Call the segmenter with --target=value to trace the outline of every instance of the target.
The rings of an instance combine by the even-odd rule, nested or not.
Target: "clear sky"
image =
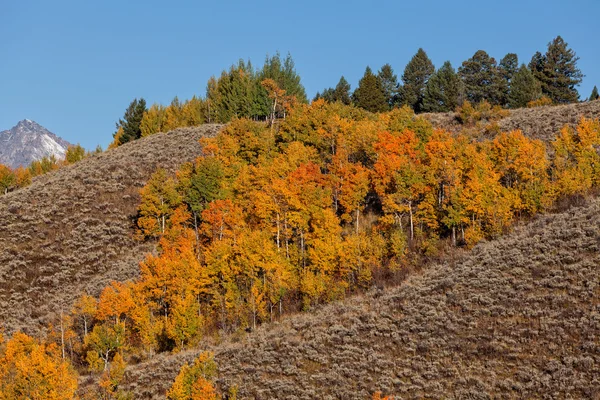
[[[181,99],[204,94],[207,80],[241,58],[250,60],[259,68],[267,54],[290,52],[310,98],[325,87],[334,86],[343,74],[354,89],[368,64],[375,70],[389,62],[400,77],[407,62],[421,46],[438,68],[447,59],[455,68],[481,48],[499,60],[508,52],[517,53],[521,62],[528,63],[535,50],[545,52],[548,42],[560,34],[580,58],[578,65],[586,76],[579,90],[582,98],[588,98],[594,85],[600,86],[600,0],[513,0],[498,2],[466,1],[312,1],[170,1],[0,0],[0,130],[9,129],[22,119],[32,119],[70,142],[92,149],[99,143],[104,149],[112,139],[114,125],[134,98],[144,97],[147,101],[168,104],[176,94]]]

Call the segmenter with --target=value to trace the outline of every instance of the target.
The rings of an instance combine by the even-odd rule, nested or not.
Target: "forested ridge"
[[[529,66],[518,69],[517,58],[509,54],[498,64],[481,50],[463,64],[456,75],[448,63],[437,72],[421,48],[406,68],[400,84],[388,64],[375,75],[369,67],[353,94],[344,78],[309,103],[291,58],[268,57],[260,71],[243,61],[207,84],[207,97],[147,108],[145,99],[134,99],[119,122],[109,151],[93,155],[75,147],[66,161],[47,160],[19,171],[0,170],[0,183],[6,182],[0,210],[7,231],[17,228],[0,257],[6,261],[2,299],[9,336],[0,336],[0,394],[5,397],[70,398],[76,394],[78,373],[88,377],[78,394],[85,398],[128,398],[145,390],[131,385],[132,364],[150,365],[167,354],[212,347],[181,370],[172,383],[159,383],[169,399],[289,396],[295,391],[283,383],[279,390],[242,387],[235,364],[218,345],[286,321],[301,311],[315,312],[325,304],[356,296],[378,308],[373,288],[401,285],[406,278],[460,257],[468,257],[457,271],[471,268],[468,250],[492,247],[498,238],[541,214],[567,208],[596,192],[600,181],[600,126],[597,100],[584,105],[551,105],[577,101],[576,86],[581,79],[574,54],[559,36],[549,44],[547,54],[536,53]],[[69,209],[46,209],[34,225],[33,208],[19,202],[47,183],[66,188],[64,180],[81,183],[55,202],[55,207],[77,197]],[[404,393],[440,393],[441,388],[414,384],[407,389],[394,380],[372,381],[353,395],[377,398]],[[504,381],[452,386],[457,394],[478,388],[489,393],[529,393],[529,387],[517,387],[500,367]],[[300,377],[345,364],[313,358],[296,361],[303,365]],[[571,68],[561,76],[551,76],[556,61],[567,59]],[[554,124],[532,118],[541,112],[557,117]],[[583,381],[595,367],[587,358],[570,364],[586,363]],[[52,191],[38,198],[43,206],[52,202]],[[14,307],[20,300],[33,301],[30,308]],[[381,302],[394,315],[396,301]],[[437,347],[423,340],[421,353]],[[22,360],[28,357],[38,361],[25,369]],[[213,121],[229,123],[224,126],[202,125]],[[518,92],[521,78],[530,85]],[[14,332],[24,327],[32,336]],[[454,113],[418,115],[430,111]],[[57,301],[48,303],[43,291]],[[509,107],[532,107],[512,112]],[[417,318],[409,306],[405,313]],[[43,245],[38,255],[34,244]]]

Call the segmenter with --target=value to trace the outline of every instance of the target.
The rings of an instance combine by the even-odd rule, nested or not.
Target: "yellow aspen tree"
[[[213,353],[205,351],[201,353],[191,366],[187,363],[182,367],[173,384],[166,394],[168,400],[216,400],[218,396],[214,383],[218,373]]]
[[[8,399],[19,399],[23,398],[35,400],[66,400],[74,398],[77,387],[77,375],[67,361],[62,358],[60,349],[54,344],[47,345],[39,342],[23,333],[17,332],[3,346],[0,340],[0,397]]]
[[[161,132],[165,131],[164,127],[165,123],[165,114],[166,108],[159,104],[153,104],[144,114],[142,120],[140,124],[141,136],[144,137]]]
[[[286,91],[282,89],[280,89],[276,82],[272,79],[268,78],[269,79],[264,79],[260,84],[267,90],[268,96],[271,100],[269,121],[271,126],[274,124],[278,111],[282,108],[282,105]]]
[[[168,176],[166,171],[160,167],[151,177],[147,184],[140,190],[141,199],[141,203],[138,209],[139,217],[137,222],[139,229],[141,235],[145,237],[158,237],[164,233],[170,216],[182,201],[181,195],[176,191],[176,184],[173,178]]]
[[[87,295],[81,295],[75,302],[72,307],[71,312],[72,316],[82,324],[83,332],[83,339],[87,336],[89,329],[91,328],[92,322],[97,311],[97,301],[94,297]]]

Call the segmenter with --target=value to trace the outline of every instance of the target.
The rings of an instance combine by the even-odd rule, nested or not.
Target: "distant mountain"
[[[9,130],[0,132],[0,164],[4,164],[14,168],[21,166],[26,166],[35,160],[38,160],[44,157],[53,155],[57,158],[61,159],[65,157],[66,151],[70,143],[52,133],[42,126],[31,120],[25,119]]]

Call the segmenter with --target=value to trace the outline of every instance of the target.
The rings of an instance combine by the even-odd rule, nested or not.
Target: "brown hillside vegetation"
[[[297,315],[274,325],[261,327],[255,332],[212,348],[219,368],[219,386],[224,391],[235,384],[239,389],[238,398],[271,399],[367,399],[377,390],[403,398],[598,398],[600,394],[600,276],[598,269],[600,262],[600,200],[591,200],[589,205],[573,208],[561,214],[541,216],[503,239],[479,244],[462,261],[435,266],[410,278],[400,287],[384,291],[372,290],[366,295],[323,307],[313,314]],[[126,389],[132,391],[135,398],[162,398],[183,363],[194,358],[190,352],[168,356],[162,355],[128,370]]]
[[[522,108],[509,111],[509,116],[500,120],[498,124],[501,130],[506,132],[517,129],[522,130],[525,135],[531,138],[547,141],[551,140],[562,127],[566,124],[572,127],[576,126],[582,116],[589,118],[600,118],[600,101],[587,102],[555,106],[547,106],[531,108]],[[435,126],[441,128],[456,132],[460,131],[462,125],[456,120],[456,113],[421,114]]]
[[[84,293],[95,295],[111,280],[123,281],[137,275],[138,265],[144,254],[153,250],[153,243],[144,243],[133,239],[132,221],[140,201],[139,190],[158,166],[174,170],[184,162],[193,160],[200,152],[199,138],[216,134],[220,125],[205,125],[197,128],[184,128],[165,134],[155,135],[88,158],[76,164],[38,178],[30,186],[0,197],[0,324],[9,332],[24,330],[34,334],[51,319],[52,315],[60,312],[61,306],[68,312],[74,299]]]

